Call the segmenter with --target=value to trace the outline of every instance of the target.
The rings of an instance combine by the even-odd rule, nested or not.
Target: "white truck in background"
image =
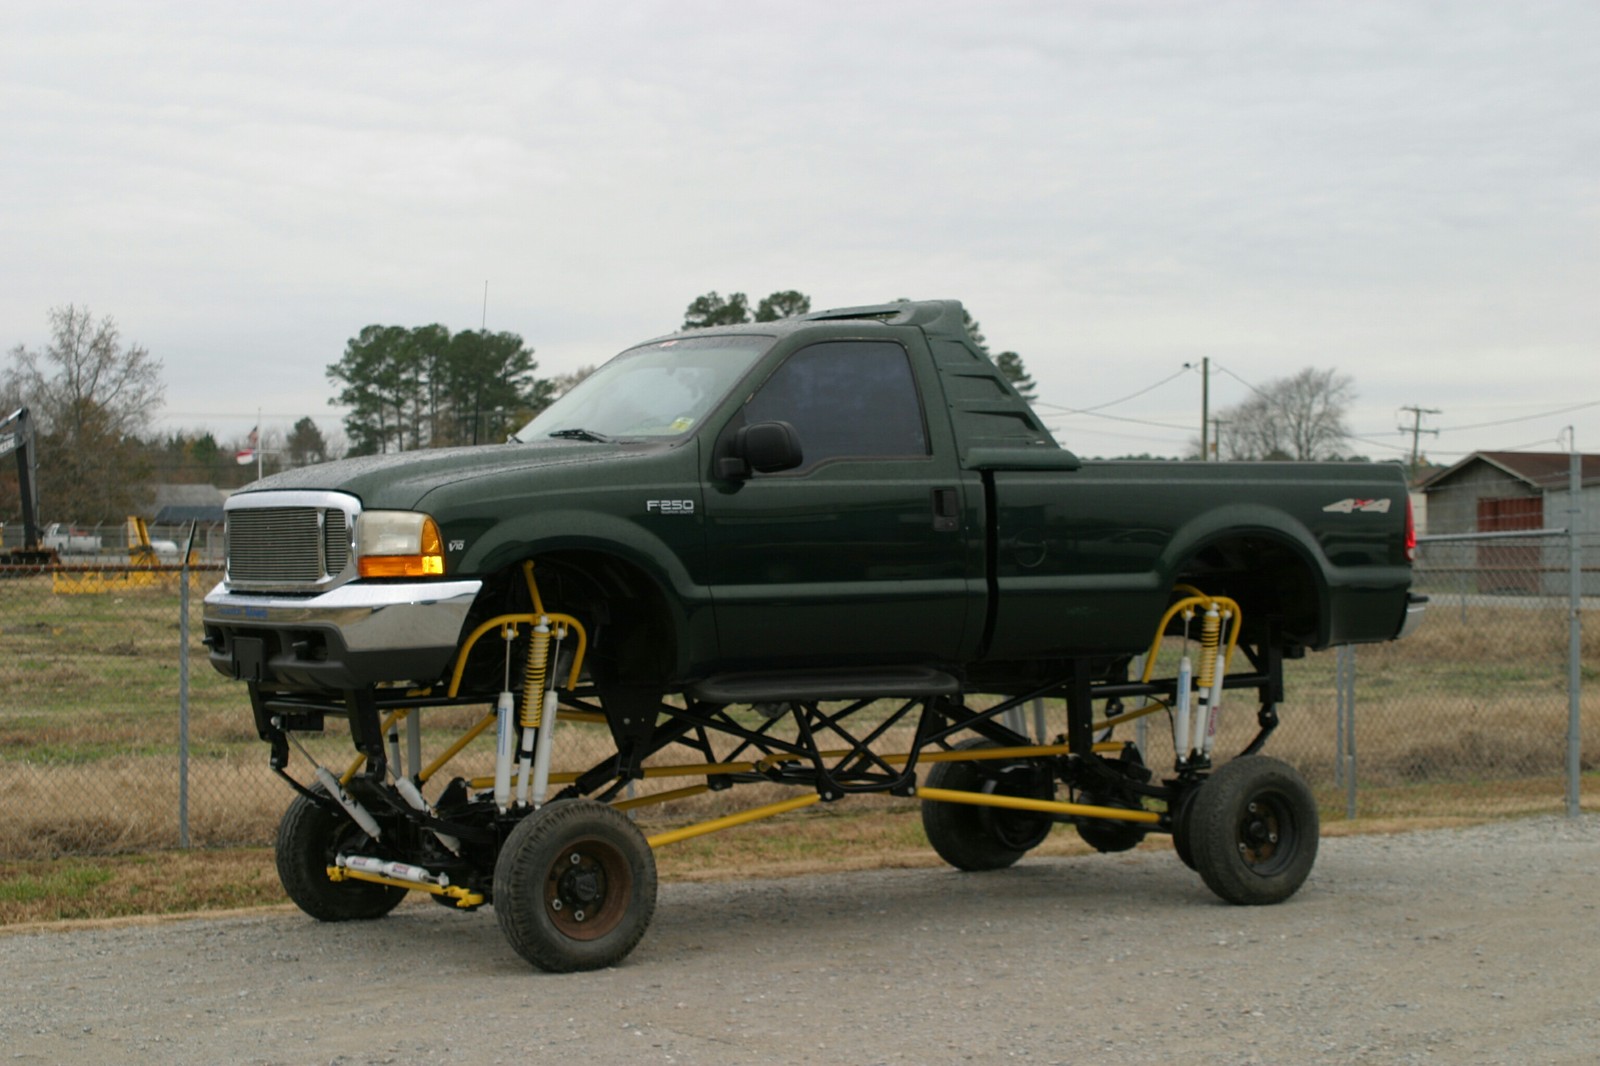
[[[62,523],[51,523],[46,526],[42,538],[44,546],[61,554],[98,554],[102,548],[101,538],[95,534],[91,534]]]

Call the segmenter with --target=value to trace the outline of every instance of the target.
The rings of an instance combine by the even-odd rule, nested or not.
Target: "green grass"
[[[0,907],[49,901],[56,906],[70,909],[83,903],[101,886],[112,880],[117,874],[105,864],[91,861],[69,862],[54,865],[38,873],[24,873],[0,881]]]

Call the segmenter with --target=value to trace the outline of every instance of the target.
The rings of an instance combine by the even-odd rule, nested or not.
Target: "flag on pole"
[[[259,443],[258,433],[259,425],[252,428],[247,438],[246,447],[236,454],[236,464],[241,465],[247,465],[255,461],[255,453]]]

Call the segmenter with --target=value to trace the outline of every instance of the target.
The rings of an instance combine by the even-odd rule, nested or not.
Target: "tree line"
[[[161,361],[142,345],[124,342],[114,319],[71,305],[49,311],[50,341],[41,351],[17,345],[0,383],[0,416],[27,405],[36,424],[40,493],[46,521],[111,522],[138,511],[151,483],[206,483],[232,489],[255,479],[259,464],[238,462],[246,442],[222,442],[206,429],[153,435],[149,428],[164,399]],[[258,425],[252,435],[263,473],[349,456],[499,442],[593,370],[592,366],[550,378],[538,377],[534,351],[517,333],[374,324],[350,338],[340,359],[326,366],[326,376],[337,390],[329,402],[344,406],[343,440],[328,440],[311,416],[301,417],[287,434]],[[1333,370],[1310,369],[1268,384],[1242,403],[1217,413],[1220,458],[1336,459],[1350,435],[1344,418],[1354,394],[1351,380]],[[753,303],[743,292],[702,294],[687,303],[680,329],[780,320],[810,312],[811,298],[796,290],[779,290]],[[1036,385],[1017,351],[990,352],[980,325],[968,312],[965,324],[975,347],[990,357],[1023,397],[1035,400]],[[20,513],[15,465],[0,466],[0,521],[14,521]]]

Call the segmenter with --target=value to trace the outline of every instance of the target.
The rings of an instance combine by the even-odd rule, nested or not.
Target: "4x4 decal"
[[[1348,514],[1355,512],[1384,514],[1389,512],[1392,502],[1391,498],[1373,499],[1362,499],[1348,498],[1321,508],[1325,512],[1331,512]]]

